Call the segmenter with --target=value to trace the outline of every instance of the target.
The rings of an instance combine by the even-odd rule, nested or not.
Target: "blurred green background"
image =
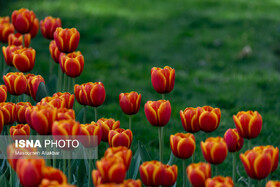
[[[228,128],[235,128],[232,116],[242,110],[257,110],[263,117],[263,128],[261,134],[252,141],[252,145],[280,145],[280,122],[279,118],[280,108],[280,63],[279,59],[280,51],[280,1],[275,0],[259,1],[252,1],[230,0],[226,1],[214,0],[168,0],[143,0],[139,1],[129,0],[118,0],[72,1],[64,0],[42,1],[13,1],[5,2],[1,0],[0,16],[11,15],[13,10],[24,7],[33,10],[40,20],[49,15],[61,18],[63,27],[76,27],[81,35],[80,43],[78,49],[83,53],[85,60],[85,67],[81,76],[76,79],[76,83],[80,83],[100,81],[104,83],[107,95],[105,103],[98,109],[99,117],[111,117],[121,121],[121,128],[128,128],[128,117],[121,111],[118,101],[119,93],[124,92],[136,91],[142,93],[142,101],[140,111],[133,119],[132,123],[134,136],[132,150],[136,151],[138,140],[144,143],[153,159],[158,159],[158,146],[157,129],[149,124],[144,113],[144,103],[148,100],[157,100],[162,97],[153,89],[150,78],[150,71],[153,66],[159,67],[170,66],[176,70],[176,77],[174,90],[165,97],[170,100],[172,107],[172,113],[171,120],[165,128],[165,143],[164,161],[168,161],[170,153],[169,136],[177,132],[184,132],[180,120],[179,111],[191,106],[194,107],[208,105],[221,108],[222,114],[220,126],[215,132],[208,134],[201,132],[195,134],[197,146],[195,156],[195,162],[204,161],[200,148],[200,141],[211,136],[222,136]],[[49,53],[48,49],[49,41],[42,37],[41,32],[32,40],[31,45],[37,52],[35,68],[32,72],[42,74],[47,81],[49,74]],[[231,176],[231,165],[232,155],[228,154],[226,161],[218,166],[219,175]],[[239,180],[236,186],[243,186],[248,178],[238,158],[237,176]],[[182,171],[180,159],[175,161],[179,167],[177,187],[182,185]],[[280,180],[280,168],[268,177]],[[87,120],[93,120],[94,112],[91,108],[87,114]],[[103,155],[105,146],[102,142],[99,157]],[[241,153],[248,148],[246,139]],[[77,110],[82,108],[76,103]]]

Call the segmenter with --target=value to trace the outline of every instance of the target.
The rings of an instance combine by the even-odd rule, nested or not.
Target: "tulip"
[[[234,184],[231,178],[229,177],[227,177],[217,176],[213,178],[208,178],[205,183],[205,187],[215,187],[219,186],[224,187],[234,187]]]
[[[22,185],[26,187],[36,187],[40,184],[42,179],[43,179],[43,173],[45,166],[45,162],[43,158],[37,159],[31,159],[27,157],[24,157],[24,159],[19,159],[17,163],[16,171]]]
[[[200,113],[199,118],[199,125],[201,130],[207,132],[211,132],[215,130],[219,125],[221,116],[221,112],[219,108],[214,108],[210,106],[205,106],[203,107],[198,107],[199,112],[197,113]]]
[[[176,165],[168,166],[170,165],[163,165],[164,169],[163,169],[164,171],[162,176],[162,180],[161,185],[166,186],[170,186],[174,185],[177,179],[178,169]]]
[[[213,138],[214,137],[207,138],[205,142],[201,141],[201,149],[205,160],[210,163],[213,164],[218,164],[222,163],[225,159],[227,155],[228,152],[227,145],[224,140],[224,139],[218,136],[219,137]]]
[[[81,127],[81,136],[85,136],[87,137],[82,139],[84,140],[82,142],[84,146],[89,148],[90,147],[95,147],[99,145],[101,141],[102,133],[102,129],[100,125],[92,121],[90,124],[82,124]]]
[[[0,134],[2,132],[4,125],[4,116],[2,111],[0,108]]]
[[[194,152],[196,147],[195,142],[195,138],[193,134],[187,133],[186,134],[180,133],[176,133],[175,135],[171,135],[170,138],[170,143],[171,149],[174,155],[179,158],[184,159],[186,159],[192,156]]]
[[[130,148],[132,142],[133,136],[132,131],[128,129],[127,130],[119,128],[115,130],[110,130],[108,136],[108,142],[110,146],[110,147],[114,147],[123,146]]]
[[[61,54],[61,53],[57,47],[55,42],[56,41],[52,40],[49,45],[49,50],[51,55],[53,59],[56,63],[59,63],[59,58]]]
[[[99,161],[96,162],[96,166],[98,170],[99,171],[103,182],[106,183],[111,183],[109,182],[117,183],[121,183],[124,181],[126,174],[126,168],[121,158],[113,156],[111,157],[104,157]]]
[[[154,88],[157,92],[162,94],[171,92],[172,91],[174,87],[175,77],[175,70],[168,66],[165,66],[163,69],[155,67],[154,66],[151,70],[151,78],[152,84]]]
[[[142,187],[141,179],[140,181],[139,179],[137,180],[127,179],[129,180],[125,180],[122,184],[126,187]]]
[[[65,101],[64,99],[57,96],[55,97],[48,97],[50,96],[43,98],[38,104],[37,102],[37,107],[38,105],[45,106],[49,105],[54,107],[58,109],[61,108],[65,108]]]
[[[191,108],[186,108],[183,112],[181,109],[180,114],[182,125],[185,130],[185,131],[193,133],[200,131],[199,122],[200,110],[197,110],[197,108],[195,108],[189,107]]]
[[[32,126],[37,133],[41,135],[47,135],[51,134],[52,130],[53,123],[56,119],[57,113],[57,109],[53,107],[47,106],[34,106],[31,113],[31,120]]]
[[[6,23],[0,24],[0,42],[7,43],[8,43],[8,37],[9,35],[14,33],[14,29],[13,25],[8,22],[9,23]]]
[[[12,45],[18,46],[29,47],[31,39],[31,35],[29,34],[27,34],[23,35],[19,33],[13,34],[13,33],[9,35],[8,38],[8,44],[9,46]],[[24,38],[24,45],[23,45],[22,41],[23,43],[23,36]]]
[[[39,86],[41,82],[44,83],[45,83],[44,78],[40,75],[36,75],[34,76],[30,76],[32,77],[28,78],[28,87],[29,93],[35,101],[37,101],[36,97]]]
[[[57,28],[62,26],[61,19],[59,18],[54,18],[50,16],[48,16],[44,18],[45,19],[40,21],[40,26],[41,32],[44,37],[48,39],[54,39],[54,33],[56,29]]]
[[[102,141],[107,142],[108,142],[108,135],[110,130],[114,130],[119,128],[120,126],[120,122],[117,120],[116,122],[115,120],[111,118],[110,119],[104,118],[102,118],[98,120],[97,123],[98,124],[101,126],[102,132]]]
[[[30,128],[28,124],[19,124],[15,126],[11,126],[9,131],[11,136],[13,140],[24,139],[28,139],[30,134]]]
[[[35,75],[36,77],[36,75],[28,73],[29,74],[25,74],[25,76],[27,80],[27,87],[25,93],[25,94],[30,96],[30,91],[28,87],[28,83]],[[29,81],[29,79],[30,79],[30,80]]]
[[[34,20],[34,23],[31,30],[29,34],[31,35],[31,38],[33,38],[37,35],[39,28],[39,21],[36,17]]]
[[[45,167],[43,173],[43,179],[47,179],[47,180],[52,182],[56,181],[58,185],[59,184],[65,184],[67,183],[67,179],[65,175],[61,170],[51,167]]]
[[[211,166],[209,163],[205,163],[202,162],[198,163],[194,163],[189,165],[186,170],[187,171],[187,175],[190,182],[193,187],[204,187],[205,185],[205,181],[209,178],[211,177]]]
[[[25,33],[29,33],[32,29],[36,17],[34,13],[34,12],[24,8],[21,9],[13,11],[11,18],[12,18],[12,22],[15,28],[19,33],[23,34]]]
[[[238,112],[237,115],[233,115],[233,119],[237,130],[240,136],[247,139],[252,139],[258,136],[261,131],[262,127],[262,117],[256,110],[255,112],[251,111],[246,111],[248,112],[240,111],[242,112]]]
[[[65,120],[69,120],[71,119],[75,120],[75,111],[72,109],[62,108],[58,108],[57,113],[56,121]]]
[[[7,87],[4,85],[0,85],[0,103],[3,102],[5,102],[7,98]]]
[[[103,183],[102,177],[100,172],[97,170],[93,170],[92,173],[92,178],[94,186],[97,186]]]
[[[239,133],[238,135],[237,129],[231,129],[231,128],[227,130],[224,135],[224,139],[227,145],[229,153],[230,152],[238,152],[243,146],[244,141],[242,137],[240,137]]]
[[[121,158],[126,167],[126,172],[129,169],[131,161],[132,155],[132,151],[126,147],[120,146],[116,147],[114,147],[108,148],[105,152],[104,157],[107,157],[116,156]]]
[[[13,66],[13,52],[19,49],[22,49],[22,46],[19,46],[11,45],[6,47],[4,46],[3,45],[2,50],[6,64],[9,66]]]
[[[54,97],[59,97],[63,99],[64,99],[65,103],[65,107],[69,109],[72,109],[73,107],[75,98],[74,94],[70,94],[69,92],[62,93],[60,92],[56,92],[58,93],[54,93],[53,96]]]
[[[140,108],[141,98],[141,94],[137,94],[139,93],[132,91],[134,92],[126,93],[121,93],[119,96],[119,103],[121,108],[124,113],[128,115],[132,115],[138,113],[138,112]]]
[[[162,178],[164,174],[165,173],[163,164],[161,162],[157,161],[147,161],[149,162],[144,162],[144,163],[140,165],[139,170],[140,176],[142,181],[144,185],[149,186],[158,186],[162,184]]]
[[[265,187],[280,187],[280,181],[268,181]]]
[[[14,103],[7,102],[5,103],[0,103],[0,109],[2,112],[4,119],[4,124],[7,125],[13,124],[15,122],[15,118],[16,106]]]
[[[65,139],[74,139],[76,136],[81,134],[81,130],[80,123],[76,121],[71,119],[72,120],[66,120],[56,121],[53,123],[52,130],[52,134],[54,137],[57,136],[64,136]]]
[[[57,27],[54,33],[54,39],[58,48],[61,52],[68,53],[74,52],[77,48],[79,43],[80,37],[80,33],[76,30],[78,29],[74,28],[68,29],[69,28],[64,29],[60,27]]]
[[[25,118],[26,122],[30,127],[30,128],[34,129],[32,125],[31,115],[33,108],[33,106],[30,106],[26,108],[25,111]]]
[[[59,58],[60,58],[59,63],[60,61],[60,66],[63,72],[64,72],[69,76],[73,78],[77,77],[82,73],[84,66],[84,58],[80,51],[78,51],[76,52],[68,53],[67,55],[64,53],[61,54]]]
[[[18,123],[22,123],[23,124],[27,123],[25,116],[26,109],[27,107],[31,107],[32,106],[31,103],[27,102],[20,102],[16,104],[15,118]]]
[[[51,181],[47,179],[42,179],[42,181],[40,185],[38,186],[41,187],[78,187],[75,185],[71,185],[66,183],[60,184],[56,181]]]
[[[4,81],[7,88],[7,91],[12,95],[20,95],[24,93],[26,89],[27,85],[27,81],[23,73],[17,72],[13,73],[7,73],[7,74],[3,76]]]
[[[8,16],[4,16],[6,17],[0,17],[0,24],[9,23],[10,23],[10,17]]]
[[[13,64],[15,68],[22,72],[27,72],[32,70],[35,64],[35,60],[36,52],[34,49],[30,48],[24,48],[15,51],[13,57]]]

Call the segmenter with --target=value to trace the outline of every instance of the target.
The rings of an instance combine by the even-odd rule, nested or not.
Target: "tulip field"
[[[48,1],[6,1],[0,0],[0,73],[0,140],[9,139],[0,143],[0,186],[9,187],[139,187],[143,186],[198,187],[280,187],[279,151],[280,143],[280,18],[279,14],[280,2],[273,0],[263,1],[174,0],[134,1],[124,0],[68,1],[64,0]],[[51,139],[46,141],[80,141],[83,152],[72,144],[66,148],[60,157],[29,156],[39,152],[38,143],[29,147],[22,143],[38,137]],[[85,158],[73,157],[78,152]],[[46,148],[52,155],[57,153]],[[16,154],[22,151],[26,156]]]

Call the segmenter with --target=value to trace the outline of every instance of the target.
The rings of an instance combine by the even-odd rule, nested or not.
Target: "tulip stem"
[[[165,96],[166,95],[162,94],[162,100],[165,100]]]
[[[97,107],[94,107],[95,115],[95,122],[97,122]]]
[[[182,159],[182,163],[183,177],[183,187],[186,187],[186,160],[184,159]]]
[[[68,180],[71,185],[71,160],[72,159],[68,158]]]
[[[89,167],[88,180],[88,187],[89,187],[93,186],[91,184],[91,177],[92,163],[92,159],[89,159]]]
[[[158,127],[158,131],[159,141],[159,161],[162,162],[162,127]]]
[[[85,125],[86,121],[86,105],[84,105],[84,109],[83,122]]]
[[[236,170],[236,153],[232,153],[232,158],[233,156],[232,161],[232,178],[233,182],[235,182]]]
[[[262,180],[258,180],[258,187],[262,187]]]
[[[62,72],[60,68],[60,66],[58,63],[58,74],[57,87],[57,92],[62,91],[61,88],[62,76]]]
[[[25,46],[24,34],[22,34],[22,47],[26,47]]]
[[[218,165],[215,165],[215,176],[219,175],[218,174]]]
[[[129,116],[129,128],[131,131],[132,120],[132,116],[130,114]]]
[[[251,183],[251,178],[249,176],[248,181],[248,187],[251,187],[252,181]]]
[[[53,64],[51,54],[49,57],[49,64],[50,62],[49,67],[49,80],[51,76],[53,71]]]
[[[192,156],[192,163],[194,163],[195,159],[195,155],[194,157],[195,153],[195,151]]]
[[[66,91],[67,77],[67,76],[64,72],[64,78],[63,89],[64,93]]]
[[[71,77],[68,76],[68,87],[67,91],[70,92],[71,90],[71,84],[72,80],[71,82]]]
[[[76,78],[72,78],[72,87],[71,92],[72,90],[74,94],[75,79]]]
[[[251,148],[251,141],[252,140],[248,139],[248,150],[252,149]]]

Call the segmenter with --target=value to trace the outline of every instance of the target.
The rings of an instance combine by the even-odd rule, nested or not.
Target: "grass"
[[[280,32],[279,1],[271,0],[265,2],[233,0],[223,2],[216,0],[193,0],[185,1],[181,0],[167,1],[157,0],[151,1],[147,0],[137,1],[122,0],[72,1],[60,0],[56,1],[19,1],[5,2],[5,6],[1,7],[0,16],[10,15],[14,9],[25,7],[33,10],[41,20],[48,15],[60,17],[64,27],[75,27],[80,31],[81,37],[78,49],[85,55],[85,70],[76,82],[80,83],[100,81],[104,83],[107,94],[105,103],[98,110],[99,116],[110,117],[120,120],[122,128],[128,128],[128,117],[123,114],[118,103],[118,95],[122,92],[128,92],[134,90],[142,94],[142,102],[140,111],[133,119],[134,140],[132,150],[136,151],[137,141],[144,142],[153,159],[158,159],[158,150],[157,129],[151,126],[147,121],[144,114],[144,103],[148,100],[157,100],[162,97],[154,91],[150,79],[150,69],[154,66],[164,67],[168,65],[176,69],[176,77],[174,90],[165,97],[170,100],[172,107],[172,116],[170,122],[165,128],[164,157],[167,162],[170,152],[168,135],[183,131],[180,120],[179,111],[187,107],[209,105],[221,108],[222,112],[221,124],[215,132],[207,134],[201,132],[196,135],[197,148],[196,153],[196,162],[204,160],[201,153],[199,142],[210,136],[222,136],[227,129],[235,127],[231,116],[241,110],[258,110],[264,119],[262,133],[252,141],[253,145],[269,145],[279,146],[280,123],[279,119],[280,111],[280,76],[279,72]],[[39,34],[30,45],[38,51],[34,71],[43,75],[47,80],[49,58],[48,41]],[[219,174],[226,176],[231,176],[231,155],[229,154],[225,162],[218,166]],[[236,186],[244,186],[243,178],[247,178],[243,168],[238,158],[239,181]],[[251,56],[240,57],[240,53],[245,46],[250,46],[252,50]],[[175,160],[179,168],[177,186],[181,186],[182,180],[182,172],[180,160]],[[280,180],[280,170],[279,168],[268,178]],[[88,114],[88,119],[94,119],[93,108]],[[241,152],[245,152],[247,148],[245,140],[245,145]],[[99,149],[104,150],[104,145]]]

